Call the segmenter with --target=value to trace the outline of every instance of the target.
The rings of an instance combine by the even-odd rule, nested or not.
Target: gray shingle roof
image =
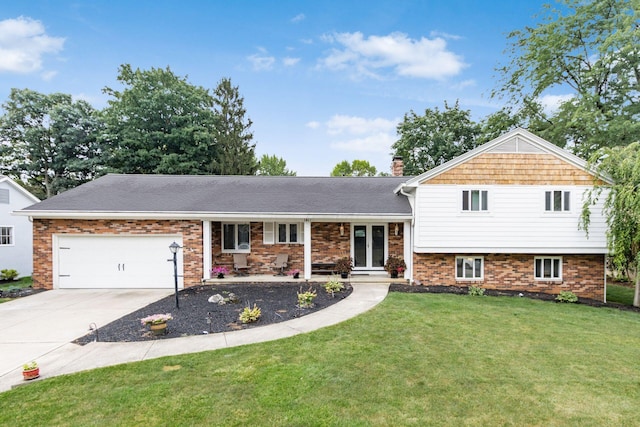
[[[377,215],[406,216],[411,214],[411,208],[405,196],[395,194],[393,190],[410,177],[280,177],[258,176],[209,176],[129,175],[110,174],[24,209],[37,216],[37,212],[80,212],[95,213],[99,212],[168,213],[250,214],[325,215]]]

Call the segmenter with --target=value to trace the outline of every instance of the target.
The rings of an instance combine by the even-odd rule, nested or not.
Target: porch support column
[[[203,224],[202,228],[203,232],[203,236],[202,240],[203,244],[202,252],[203,256],[203,280],[211,279],[212,259],[212,252],[211,229],[211,221],[203,220]]]
[[[404,279],[411,279],[413,276],[413,264],[412,243],[413,235],[411,227],[411,222],[412,221],[408,220],[403,222],[403,241],[404,249],[403,247],[404,257],[405,263],[407,267],[404,273]]]
[[[309,219],[305,219],[304,222],[304,274],[304,278],[308,281],[311,277],[311,222]]]

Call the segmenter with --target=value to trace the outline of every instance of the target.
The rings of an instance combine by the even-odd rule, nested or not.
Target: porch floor
[[[296,279],[289,275],[282,276],[278,275],[258,275],[238,276],[234,274],[226,274],[223,279],[214,278],[210,279],[203,279],[203,284],[240,283],[306,283],[305,279],[301,277]],[[393,279],[385,274],[353,274],[344,280],[338,275],[312,275],[308,282],[317,282],[322,283],[326,282],[331,278],[335,278],[341,282],[350,283],[408,283],[408,279],[401,278]]]

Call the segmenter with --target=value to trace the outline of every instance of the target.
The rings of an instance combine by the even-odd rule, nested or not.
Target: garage
[[[182,247],[182,238],[178,235],[124,235],[55,235],[54,240],[54,276],[54,288],[67,289],[96,288],[165,288],[170,289],[174,288],[174,279],[173,258],[168,246],[175,241]],[[179,288],[183,288],[182,279],[183,270],[181,250],[177,257]]]

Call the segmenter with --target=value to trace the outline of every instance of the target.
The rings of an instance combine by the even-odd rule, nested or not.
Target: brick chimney
[[[404,172],[404,167],[403,158],[400,156],[394,156],[392,162],[391,168],[391,172],[392,176],[403,176]]]

